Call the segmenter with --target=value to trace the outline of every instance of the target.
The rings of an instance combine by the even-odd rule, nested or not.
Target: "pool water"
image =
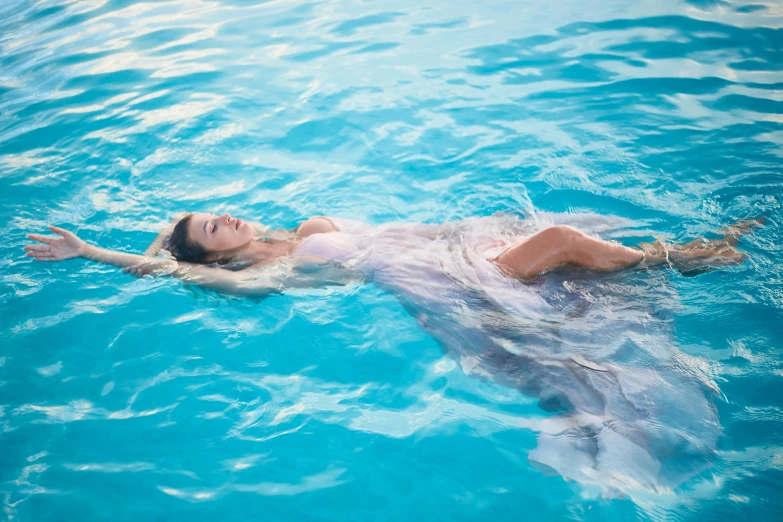
[[[778,2],[688,1],[439,2],[189,0],[133,2],[128,0],[6,0],[0,4],[0,286],[0,495],[6,520],[705,520],[777,518],[783,508],[783,271],[780,267],[783,217],[783,9]],[[636,289],[620,301],[601,302],[601,295],[581,292],[579,300],[600,303],[611,321],[615,302],[638,303],[664,311],[666,330],[655,340],[676,346],[676,358],[718,389],[711,398],[721,422],[708,464],[675,488],[610,488],[545,472],[528,461],[542,423],[554,415],[499,377],[473,375],[390,294],[369,284],[306,290],[260,300],[225,297],[165,278],[140,279],[82,260],[38,264],[24,257],[25,236],[55,223],[102,247],[141,253],[174,214],[184,210],[217,212],[288,228],[313,215],[343,216],[376,225],[393,222],[441,223],[502,213],[598,213],[632,220],[635,237],[677,240],[706,236],[739,219],[766,215],[766,226],[741,241],[746,263],[688,278],[672,270],[598,278],[601,285]],[[558,285],[585,278],[585,273],[553,275]]]

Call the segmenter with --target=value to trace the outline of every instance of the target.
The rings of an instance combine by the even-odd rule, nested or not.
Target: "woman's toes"
[[[721,231],[723,234],[726,241],[733,245],[737,245],[740,237],[745,235],[762,226],[765,221],[765,215],[757,219],[746,220],[740,221],[733,225]]]

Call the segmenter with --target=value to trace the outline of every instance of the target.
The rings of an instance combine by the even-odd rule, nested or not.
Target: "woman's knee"
[[[560,262],[567,263],[576,262],[581,252],[584,248],[584,240],[586,236],[583,232],[573,227],[566,225],[556,225],[543,232],[549,232],[549,237],[548,242],[552,245],[553,255]]]
[[[585,234],[581,231],[568,225],[556,225],[542,231],[542,234],[547,234],[550,239],[560,245],[569,245],[575,240],[582,238]]]

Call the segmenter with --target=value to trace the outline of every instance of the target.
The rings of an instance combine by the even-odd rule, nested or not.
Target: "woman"
[[[443,225],[389,224],[375,227],[349,220],[316,216],[300,224],[294,231],[274,231],[230,216],[199,213],[185,216],[159,235],[143,257],[90,246],[65,229],[49,227],[61,237],[27,236],[43,244],[26,246],[27,255],[43,262],[80,257],[128,269],[141,274],[166,274],[228,294],[260,296],[289,289],[360,280],[372,282],[396,296],[421,327],[437,339],[465,371],[538,398],[541,408],[552,414],[524,425],[538,432],[538,445],[527,457],[536,466],[584,484],[595,485],[608,495],[636,490],[659,491],[677,486],[711,465],[721,430],[716,409],[710,398],[718,390],[700,366],[673,345],[672,323],[663,312],[676,300],[663,281],[650,282],[652,275],[634,279],[587,277],[562,272],[536,279],[539,274],[566,264],[606,273],[636,266],[670,266],[689,272],[742,262],[744,256],[736,247],[738,238],[764,221],[745,221],[723,231],[723,239],[695,241],[678,246],[658,242],[631,248],[597,238],[596,234],[628,226],[628,221],[594,215],[541,214],[526,220],[510,215],[473,218]],[[164,244],[176,260],[154,257]],[[655,287],[655,292],[637,290],[645,285]]]
[[[259,232],[267,231],[261,225],[234,218],[228,214],[194,213],[178,219],[169,238],[167,229],[162,232],[143,256],[107,250],[86,243],[70,232],[54,226],[48,227],[61,238],[32,234],[27,237],[44,244],[24,246],[28,256],[38,261],[57,261],[79,257],[127,269],[137,274],[166,274],[222,292],[240,295],[264,295],[287,288],[318,285],[318,277],[304,276],[294,269],[303,265],[322,265],[329,261],[342,268],[358,268],[362,275],[371,277],[378,267],[356,267],[355,258],[372,249],[378,237],[389,236],[400,239],[399,244],[404,250],[406,234],[416,238],[433,239],[452,229],[454,225],[393,225],[374,228],[351,220],[313,216],[291,231],[278,231],[265,238],[258,237]],[[763,221],[742,222],[723,231],[723,240],[698,240],[679,246],[659,242],[632,248],[591,236],[569,225],[555,224],[538,231],[525,230],[515,238],[489,238],[489,248],[485,237],[482,244],[467,246],[498,271],[515,280],[528,280],[557,267],[571,265],[598,271],[615,271],[643,264],[647,266],[672,266],[682,271],[741,263],[744,255],[736,248],[737,238]],[[174,260],[155,257],[164,241]],[[212,264],[242,266],[242,270],[226,270]],[[330,283],[335,272],[321,273],[324,283]]]

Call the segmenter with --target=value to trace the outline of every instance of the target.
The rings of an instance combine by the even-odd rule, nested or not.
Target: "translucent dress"
[[[513,244],[554,224],[569,224],[591,234],[615,233],[634,226],[629,220],[591,214],[540,214],[526,220],[510,214],[473,218],[441,225],[393,223],[376,227],[349,220],[330,218],[339,231],[307,237],[294,254],[320,257],[360,271],[368,281],[395,295],[426,331],[433,335],[469,374],[481,376],[540,399],[543,416],[533,428],[538,432],[538,446],[528,455],[531,464],[579,482],[598,486],[607,495],[641,490],[662,492],[677,486],[710,466],[721,428],[711,397],[719,391],[701,369],[704,362],[678,351],[674,345],[672,313],[678,298],[668,286],[664,272],[639,271],[616,274],[599,274],[576,270],[560,270],[524,284],[503,274],[491,260]]]

